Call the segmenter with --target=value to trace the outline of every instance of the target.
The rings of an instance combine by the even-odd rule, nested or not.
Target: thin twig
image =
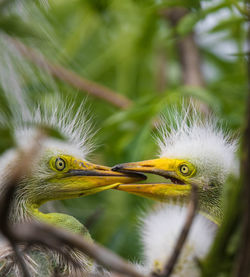
[[[86,79],[80,76],[74,72],[70,70],[63,67],[64,66],[54,64],[49,61],[40,53],[25,45],[21,42],[15,39],[9,39],[11,43],[13,43],[16,48],[22,55],[33,63],[37,66],[49,72],[53,76],[70,85],[78,89],[83,92],[86,92],[93,96],[106,101],[115,106],[122,109],[126,109],[132,105],[132,101],[120,94],[104,86],[92,81]]]
[[[176,42],[178,54],[180,60],[182,77],[182,81],[185,86],[194,87],[198,87],[202,88],[205,86],[205,82],[203,74],[201,68],[201,59],[198,46],[195,40],[195,35],[193,31],[181,37],[176,34],[177,38]],[[167,9],[161,11],[160,14],[170,21],[171,25],[175,28],[178,24],[181,19],[189,13],[188,9],[181,7],[177,7],[173,8]],[[198,99],[194,99],[193,96],[191,99],[201,112],[205,114],[208,114],[210,110],[208,106],[202,101]]]
[[[198,47],[197,47],[194,36],[194,32],[191,32],[183,37],[177,37],[177,46],[178,54],[180,59],[182,74],[183,83],[188,86],[192,86],[203,87],[205,83],[203,75],[201,69],[201,61]],[[164,10],[161,13],[169,20],[173,27],[176,27],[181,19],[189,13],[188,9],[181,7],[175,7],[175,8]]]
[[[160,47],[157,52],[157,63],[156,70],[157,68],[156,81],[156,88],[157,92],[162,93],[167,89],[167,54],[165,49],[163,48],[165,47]]]
[[[28,242],[31,244],[39,244],[55,250],[65,256],[65,254],[62,250],[63,246],[68,246],[71,248],[78,249],[104,267],[118,273],[125,274],[131,277],[143,277],[133,266],[133,265],[127,262],[120,257],[115,254],[111,251],[96,243],[90,242],[81,236],[71,233],[62,229],[59,229],[49,225],[36,222],[21,224],[14,226],[15,230],[15,239],[20,243],[24,242]]]
[[[0,226],[0,230],[5,237],[9,242],[13,249],[18,264],[24,277],[31,277],[31,276],[28,270],[21,254],[16,244],[15,235],[15,229],[12,229],[9,222],[9,216],[10,208],[12,204],[13,196],[15,192],[16,188],[23,176],[28,174],[34,158],[38,155],[40,148],[40,142],[44,136],[44,132],[39,131],[33,142],[33,143],[30,147],[26,152],[20,151],[17,157],[16,162],[14,162],[12,166],[11,174],[4,184],[5,190],[3,194],[0,198],[0,219],[1,217]]]
[[[180,255],[188,235],[194,219],[198,205],[198,188],[196,185],[192,185],[190,200],[190,201],[187,208],[188,211],[185,223],[184,224],[180,234],[170,257],[165,267],[164,268],[163,273],[159,274],[157,273],[153,273],[152,276],[159,277],[169,277],[172,273]]]
[[[11,239],[10,238],[8,239],[13,250],[14,255],[15,253],[16,260],[18,263],[20,268],[23,275],[23,277],[32,277],[28,269],[21,253],[18,247],[15,242]]]
[[[17,244],[41,245],[54,250],[61,254],[68,260],[73,262],[70,256],[64,251],[65,246],[82,251],[84,253],[95,260],[101,265],[115,272],[132,277],[143,277],[133,266],[109,250],[97,244],[88,241],[81,236],[68,232],[62,229],[58,229],[42,223],[36,222],[28,222],[16,225],[9,225],[9,213],[16,187],[19,183],[24,175],[27,175],[33,160],[39,152],[40,147],[39,147],[42,135],[40,133],[34,141],[34,144],[25,152],[20,153],[16,161],[19,163],[14,163],[12,173],[5,182],[5,192],[0,198],[0,215],[1,219],[0,224],[0,229],[3,234],[9,241],[12,246],[24,277],[30,277],[28,270],[18,250]]]

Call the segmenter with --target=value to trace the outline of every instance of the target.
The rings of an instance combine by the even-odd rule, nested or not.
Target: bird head
[[[127,174],[112,171],[110,167],[95,164],[88,161],[71,145],[54,139],[49,139],[44,142],[44,144],[37,159],[33,163],[30,174],[22,180],[21,189],[25,193],[27,201],[32,204],[36,204],[40,205],[50,200],[56,200],[79,197],[92,194],[111,188],[120,183],[127,183],[139,181],[144,178],[142,174],[132,173],[125,173]]]
[[[0,168],[3,173],[0,180],[0,183],[4,183],[5,177],[11,174],[11,166],[19,156],[19,151],[26,151],[36,138],[38,128],[47,129],[47,136],[41,144],[39,154],[34,160],[28,175],[24,177],[17,188],[16,197],[18,204],[21,200],[27,203],[39,206],[47,201],[79,197],[91,194],[111,188],[119,183],[130,183],[146,178],[141,174],[114,172],[108,167],[89,162],[87,157],[93,146],[93,135],[89,122],[86,118],[85,109],[83,104],[76,108],[74,101],[66,101],[57,96],[40,103],[27,104],[29,99],[25,99],[20,105],[15,105],[12,112],[13,117],[6,119],[5,125],[11,129],[17,149],[8,150],[1,156],[0,163]],[[5,186],[0,186],[1,190]]]
[[[158,139],[158,143],[160,150],[159,158],[151,160],[121,164],[113,167],[113,170],[121,172],[135,172],[150,173],[162,176],[172,182],[152,184],[119,185],[117,189],[155,199],[164,201],[172,198],[189,196],[192,185],[197,185],[200,192],[204,195],[214,194],[221,190],[222,185],[230,174],[236,174],[238,167],[235,157],[236,145],[236,141],[231,140],[228,134],[219,127],[217,122],[213,117],[201,118],[195,110],[191,113],[186,111],[181,114],[175,113],[174,118],[175,122],[164,121],[160,129],[162,134]]]

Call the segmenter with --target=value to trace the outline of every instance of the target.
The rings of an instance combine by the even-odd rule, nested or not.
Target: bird
[[[199,204],[200,210],[205,216],[216,224],[220,224],[223,216],[222,201],[222,196],[223,186],[227,179],[231,175],[238,176],[239,172],[239,163],[236,156],[238,145],[238,138],[232,138],[232,134],[228,130],[224,130],[218,119],[213,115],[202,116],[193,103],[185,104],[179,109],[175,107],[169,110],[167,115],[162,117],[157,138],[157,142],[159,149],[159,157],[151,160],[119,164],[113,167],[113,171],[126,172],[150,173],[161,176],[171,181],[171,182],[152,184],[122,184],[116,187],[116,189],[149,198],[164,202],[170,202],[177,201],[179,204],[184,203],[188,200],[192,185],[198,186]]]
[[[114,166],[112,170],[120,172],[134,172],[155,174],[170,180],[170,182],[152,184],[119,184],[116,189],[163,202],[151,211],[140,218],[141,226],[139,233],[143,249],[142,253],[143,261],[138,266],[141,272],[147,275],[151,273],[162,274],[167,263],[172,254],[176,242],[185,222],[187,211],[186,205],[193,185],[198,187],[199,211],[195,217],[187,238],[171,276],[200,276],[200,271],[197,260],[204,258],[208,252],[216,233],[218,227],[223,217],[222,196],[223,186],[230,175],[238,176],[239,166],[236,156],[238,141],[231,138],[230,132],[223,130],[216,118],[212,115],[202,117],[195,106],[191,103],[185,106],[183,103],[181,110],[174,108],[170,110],[168,116],[162,118],[157,139],[159,150],[159,157],[155,159],[121,164]]]
[[[38,208],[48,201],[80,197],[96,193],[113,187],[118,183],[135,182],[144,178],[141,174],[135,174],[114,172],[109,167],[92,163],[87,160],[87,156],[93,147],[91,143],[92,137],[90,123],[86,118],[84,103],[77,107],[73,99],[62,99],[59,95],[49,98],[49,101],[42,101],[34,104],[25,97],[13,100],[13,95],[8,98],[11,113],[11,117],[1,113],[1,124],[9,129],[13,136],[16,147],[7,150],[0,156],[0,196],[4,193],[6,181],[12,172],[12,165],[18,162],[20,150],[25,151],[35,138],[39,128],[46,128],[54,131],[55,135],[48,135],[43,141],[39,150],[39,154],[32,163],[29,175],[23,177],[16,188],[9,214],[9,220],[11,224],[28,222],[33,220],[43,222],[82,236],[92,241],[87,229],[75,217],[62,213],[44,213]],[[25,246],[20,245],[26,265],[32,276],[51,276],[55,273],[59,273],[63,276],[77,272],[91,272],[95,268],[94,263],[78,250],[66,248],[66,251],[76,263],[71,262],[55,251],[38,246],[30,247],[25,250]],[[0,276],[22,276],[11,247],[2,242],[0,246]]]
[[[187,210],[185,206],[179,206],[169,203],[164,205],[160,205],[151,210],[140,217],[140,226],[139,231],[142,248],[142,262],[137,264],[138,270],[146,276],[149,276],[153,272],[158,275],[162,275],[171,256],[177,240],[186,219]],[[213,241],[216,234],[217,225],[202,215],[197,213],[186,240],[182,248],[178,259],[173,269],[171,276],[175,277],[188,276],[196,277],[200,276],[200,272],[199,261],[205,258]]]

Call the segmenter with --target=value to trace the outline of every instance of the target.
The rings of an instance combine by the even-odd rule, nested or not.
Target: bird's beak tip
[[[126,170],[124,166],[126,164],[118,164],[111,168],[112,171],[115,172],[122,174],[125,177],[129,177],[134,178],[134,182],[146,180],[147,178],[148,177],[143,174],[138,172],[133,172],[129,170]]]
[[[118,172],[122,170],[124,167],[123,165],[125,164],[119,164],[114,166],[110,169],[113,171],[118,171]]]
[[[152,172],[156,169],[155,160],[146,160],[148,161],[144,161],[125,163],[116,165],[113,167],[112,168],[113,171],[125,173],[129,173],[133,172],[138,173],[154,173]]]
[[[142,181],[147,179],[147,176],[141,173],[134,173],[133,175],[134,175],[136,179],[137,177],[137,181]]]

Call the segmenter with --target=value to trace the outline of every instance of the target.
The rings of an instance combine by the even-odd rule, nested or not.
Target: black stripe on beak
[[[148,179],[147,178],[144,174],[138,173],[129,173],[118,175],[119,174],[114,174],[107,172],[103,171],[87,170],[69,170],[66,174],[65,178],[66,177],[79,176],[99,176],[106,177],[104,176],[111,177],[132,177],[139,178],[142,180]]]

